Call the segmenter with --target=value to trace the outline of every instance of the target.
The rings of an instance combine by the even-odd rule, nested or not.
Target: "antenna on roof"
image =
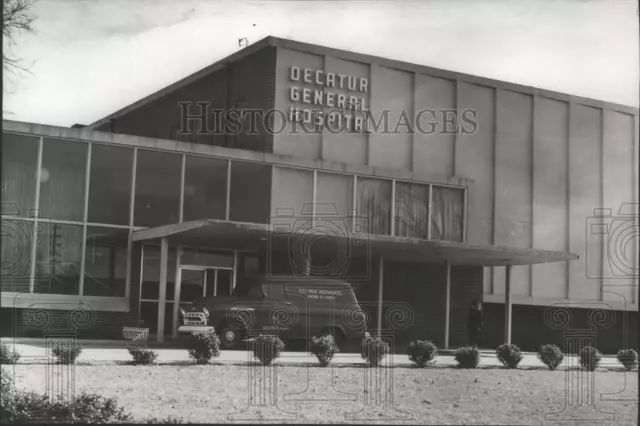
[[[245,37],[238,39],[239,47],[244,47],[248,46],[248,39]]]

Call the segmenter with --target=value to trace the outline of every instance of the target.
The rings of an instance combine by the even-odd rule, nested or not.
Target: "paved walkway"
[[[98,364],[130,361],[131,357],[126,349],[126,345],[132,343],[124,341],[78,341],[84,348],[78,362],[100,363]],[[5,343],[21,354],[20,363],[40,363],[46,361],[46,348],[42,339],[17,339],[3,338],[1,343]],[[183,348],[153,348],[158,354],[158,363],[166,363],[185,362],[189,361],[188,352]],[[317,364],[315,356],[302,352],[283,352],[277,362],[281,364]],[[248,351],[222,350],[215,362],[230,363],[245,363],[254,359]],[[335,355],[332,364],[365,364],[359,353],[340,353]],[[481,366],[501,366],[495,355],[495,351],[481,350]],[[520,364],[521,367],[544,367],[534,353],[525,353],[524,358]],[[411,365],[412,363],[405,354],[394,354],[387,357],[387,362],[397,366]],[[435,357],[436,365],[457,365],[452,354],[441,354]],[[601,363],[602,368],[621,367],[614,356],[604,356]],[[576,357],[567,355],[562,365],[578,366]]]

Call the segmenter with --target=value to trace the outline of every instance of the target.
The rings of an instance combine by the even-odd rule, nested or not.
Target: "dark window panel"
[[[82,236],[83,226],[45,222],[40,224],[42,230],[36,251],[36,288],[34,292],[39,293],[54,294],[79,295],[79,289],[82,254]]]
[[[134,222],[135,226],[152,227],[179,222],[180,185],[181,177],[181,155],[143,150],[139,150],[137,158]]]
[[[3,215],[12,215],[24,217],[31,217],[31,211],[35,208],[36,178],[38,148],[39,138],[30,137],[3,133],[0,147],[2,170],[2,190],[1,194]]]
[[[225,220],[226,216],[226,199],[228,164],[226,160],[205,157],[187,156],[185,167],[185,178],[183,220],[188,221],[209,218]]]
[[[390,231],[391,201],[391,181],[367,178],[358,178],[356,194],[357,196],[356,227],[355,232],[367,233],[381,235],[389,235]]]
[[[231,170],[230,213],[230,220],[233,221],[267,224],[270,215],[271,195],[271,166],[266,164],[245,162],[232,161]]]
[[[32,250],[33,232],[34,223],[25,221],[15,220],[11,220],[3,218],[0,223],[2,234],[0,238],[1,258],[0,283],[2,292],[17,292],[22,293],[30,291],[31,254]]]
[[[85,262],[85,277],[83,289],[83,294],[89,296],[124,297],[126,289],[126,278],[128,230],[100,227],[87,227]]]
[[[84,200],[88,144],[55,139],[44,139],[43,146],[42,166],[40,176],[41,183],[39,212],[41,217],[52,219],[75,221],[82,221],[84,217]]]
[[[432,197],[432,239],[457,242],[462,242],[463,238],[464,204],[464,190],[459,188],[451,188],[434,186]]]
[[[429,186],[410,183],[396,182],[395,217],[395,235],[405,237],[424,239],[429,239],[428,232],[429,225],[428,221],[429,203]]]
[[[92,144],[89,199],[88,206],[88,221],[95,223],[125,225],[129,224],[132,171],[134,150],[129,148],[115,147],[104,145]]]

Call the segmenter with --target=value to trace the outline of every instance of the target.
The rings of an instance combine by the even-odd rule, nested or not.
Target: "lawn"
[[[587,386],[590,378],[595,378],[595,404],[597,409],[615,416],[610,424],[637,425],[638,373],[611,372],[546,371],[538,369],[509,370],[494,368],[463,370],[451,368],[419,368],[401,367],[375,370],[357,366],[341,366],[325,368],[286,365],[264,368],[260,366],[222,365],[214,362],[210,365],[105,366],[75,365],[75,392],[86,391],[117,398],[139,420],[172,416],[191,422],[226,423],[233,421],[277,423],[362,423],[374,420],[390,423],[421,424],[545,424],[545,414],[557,412],[556,424],[588,424],[590,419],[603,418],[588,403]],[[47,374],[51,375],[51,383],[61,383],[59,373],[69,367],[19,364],[13,367],[18,388],[43,392]],[[278,408],[249,407],[249,388],[269,403],[277,394]],[[583,386],[566,409],[566,377]],[[270,388],[265,378],[275,373],[278,385]],[[577,423],[565,420],[571,413],[580,416]],[[256,385],[248,387],[248,375],[255,379]],[[380,409],[385,400],[394,408]]]

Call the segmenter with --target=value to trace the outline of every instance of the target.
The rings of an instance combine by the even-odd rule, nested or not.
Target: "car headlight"
[[[186,314],[185,310],[182,308],[180,308],[180,314],[184,317]]]
[[[208,309],[205,307],[204,306],[203,311],[204,313],[207,318],[209,318],[210,314]]]

